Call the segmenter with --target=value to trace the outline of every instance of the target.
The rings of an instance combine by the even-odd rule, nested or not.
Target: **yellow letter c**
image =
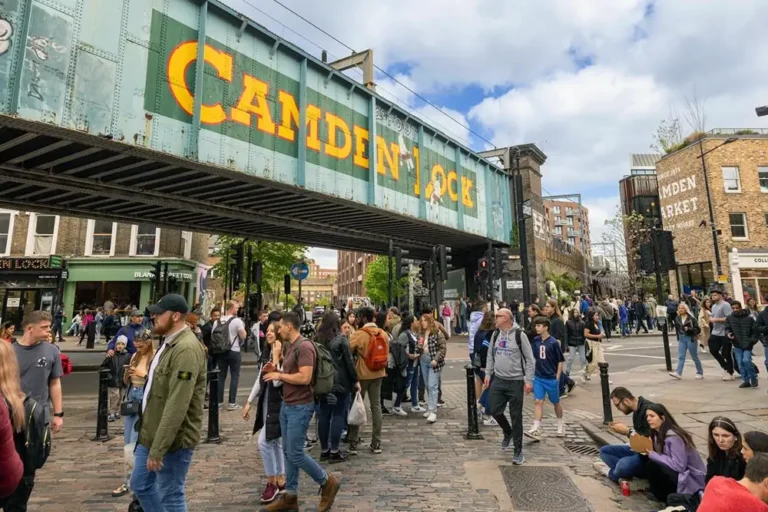
[[[194,97],[186,82],[186,74],[188,66],[196,60],[197,54],[198,42],[190,41],[181,44],[174,49],[169,59],[167,72],[170,89],[178,105],[189,115],[194,115]],[[215,68],[220,78],[232,82],[233,78],[233,60],[232,56],[222,51],[218,51],[209,45],[205,45],[204,54],[204,60]],[[201,122],[208,124],[219,124],[226,120],[226,112],[219,102],[213,105],[202,105],[201,112]]]

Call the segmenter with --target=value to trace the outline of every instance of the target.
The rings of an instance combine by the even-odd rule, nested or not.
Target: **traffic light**
[[[638,249],[639,258],[638,265],[641,270],[650,273],[654,272],[655,268],[654,261],[653,246],[651,242],[643,243]]]
[[[502,279],[505,267],[505,262],[509,259],[509,254],[506,249],[498,248],[494,248],[493,253],[493,263],[494,277],[497,279]]]
[[[284,277],[284,294],[286,295],[290,295],[291,291],[291,278],[290,274],[285,274]]]
[[[251,272],[252,281],[255,283],[261,283],[263,275],[263,264],[261,260],[253,262]]]
[[[241,243],[236,247],[234,267],[232,273],[232,285],[235,290],[239,289],[243,274],[244,253],[243,248],[243,244]]]
[[[488,257],[481,257],[478,262],[478,267],[481,280],[487,280],[490,264]]]
[[[419,268],[419,272],[418,276],[424,287],[428,287],[432,280],[431,278],[432,270],[432,266],[431,262],[426,262],[421,264]]]
[[[659,252],[659,262],[661,271],[668,271],[676,269],[676,263],[673,243],[674,237],[670,231],[656,231],[656,241]]]
[[[408,276],[410,269],[410,265],[408,261],[403,258],[403,256],[407,255],[410,251],[402,249],[396,246],[394,249],[395,264],[396,280],[399,280],[403,278]]]
[[[440,276],[442,281],[447,281],[448,277],[448,270],[452,259],[451,252],[451,248],[440,244],[439,249],[439,262]]]

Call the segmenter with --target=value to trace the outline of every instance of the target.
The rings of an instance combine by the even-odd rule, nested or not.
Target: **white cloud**
[[[312,247],[310,247],[308,253],[308,257],[315,260],[315,261],[322,269],[337,269],[337,256],[338,252],[336,250]]]

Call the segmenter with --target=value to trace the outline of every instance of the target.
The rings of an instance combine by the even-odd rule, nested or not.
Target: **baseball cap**
[[[131,311],[130,316],[133,317],[140,317],[144,315],[137,309],[135,309]]]
[[[159,302],[148,307],[149,312],[155,314],[161,314],[167,311],[176,312],[184,314],[188,313],[189,307],[184,297],[177,294],[168,294],[161,298]]]

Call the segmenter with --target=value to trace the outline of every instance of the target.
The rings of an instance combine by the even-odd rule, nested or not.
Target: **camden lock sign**
[[[677,167],[659,178],[659,196],[661,204],[661,213],[665,228],[672,230],[690,228],[695,226],[697,219],[685,219],[686,215],[698,212],[702,204],[699,197],[698,183],[700,179],[694,174],[689,176],[679,177],[681,169]]]

